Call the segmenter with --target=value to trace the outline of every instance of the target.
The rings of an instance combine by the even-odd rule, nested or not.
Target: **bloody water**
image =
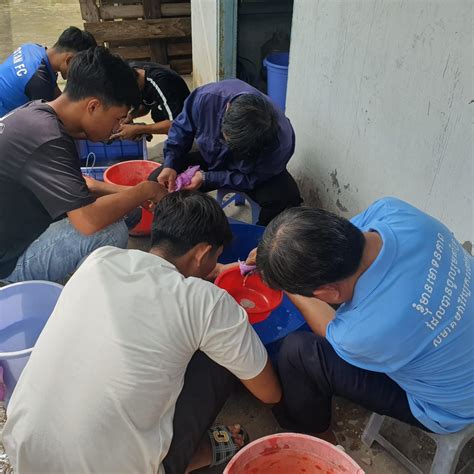
[[[268,452],[263,454],[247,463],[241,468],[236,469],[235,472],[249,474],[299,474],[303,473],[308,474],[337,474],[347,472],[341,465],[340,469],[318,456],[312,454],[290,449],[285,449],[276,451],[270,448]]]

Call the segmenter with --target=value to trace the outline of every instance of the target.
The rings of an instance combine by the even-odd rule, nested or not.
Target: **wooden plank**
[[[93,23],[87,22],[84,25],[85,29],[94,35],[98,42],[131,39],[157,39],[187,37],[191,35],[191,18],[163,18],[152,20],[135,20]]]
[[[97,6],[94,0],[79,0],[80,7],[82,19],[86,22],[99,22],[100,20],[99,11]]]
[[[187,56],[192,54],[192,44],[191,42],[187,42],[185,43],[168,43],[167,46],[167,50],[168,56]]]
[[[178,73],[181,74],[190,74],[192,71],[192,59],[188,58],[184,59],[172,59],[169,61],[170,67]]]
[[[121,56],[124,60],[141,59],[151,59],[151,51],[150,46],[147,44],[140,46],[129,46],[114,48],[110,48],[110,51]]]
[[[166,43],[162,40],[150,40],[150,44],[151,56],[152,61],[164,64],[167,63],[167,56]],[[156,19],[161,18],[161,0],[143,0],[143,4],[144,14],[146,19]]]
[[[104,5],[99,8],[100,17],[104,20],[123,19],[132,19],[143,18],[144,14],[143,5],[120,5],[116,6],[112,5]]]
[[[111,51],[115,54],[118,54],[125,59],[144,58],[151,58],[151,50],[148,44],[137,45],[129,46],[118,45],[115,43],[109,46]],[[188,43],[184,43],[182,44],[168,44],[167,47],[168,51],[168,55],[175,57],[172,59],[184,59],[182,58],[176,58],[176,56],[191,56],[191,45],[189,42],[189,49],[188,47]],[[170,48],[172,46],[186,46],[186,48],[182,48],[178,49]]]
[[[143,6],[145,18],[150,19],[156,19],[161,18],[161,0],[143,0]]]
[[[108,5],[127,5],[132,4],[143,3],[139,0],[99,0],[99,2],[101,6]]]
[[[108,47],[111,48],[115,48],[129,46],[142,46],[147,45],[150,43],[145,39],[139,39],[141,40],[133,39],[135,40],[130,40],[110,41],[108,43]]]
[[[165,3],[164,4],[162,0],[161,11],[163,17],[170,17],[191,16],[191,3]]]
[[[145,18],[143,5],[137,4],[115,5],[111,4],[109,5],[104,5],[99,8],[100,18],[104,20],[123,19],[130,19]],[[172,17],[191,16],[191,8],[190,3],[170,3],[168,4],[162,4],[160,9],[161,11],[161,17]]]
[[[143,3],[143,0],[98,0],[99,5],[124,5],[139,4]],[[191,0],[161,0],[161,4],[171,4],[175,3],[184,4],[189,4]]]

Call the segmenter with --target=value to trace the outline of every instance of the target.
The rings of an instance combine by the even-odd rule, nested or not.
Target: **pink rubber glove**
[[[197,172],[200,171],[200,167],[201,166],[197,165],[196,166],[192,166],[188,167],[188,169],[181,173],[176,177],[175,186],[175,191],[178,191],[184,187],[189,185],[190,184],[192,179]]]
[[[244,276],[256,270],[256,265],[249,265],[244,262],[246,261],[240,261],[239,259],[239,266],[241,275]]]

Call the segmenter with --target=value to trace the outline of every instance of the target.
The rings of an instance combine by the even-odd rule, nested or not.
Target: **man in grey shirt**
[[[158,183],[146,182],[131,188],[106,184],[82,176],[79,159],[73,139],[86,137],[93,141],[106,140],[126,116],[129,108],[139,100],[139,93],[133,71],[125,62],[104,48],[98,48],[78,53],[71,63],[68,82],[64,93],[52,102],[35,101],[25,105],[0,118],[0,278],[13,282],[40,279],[58,281],[74,271],[83,258],[97,248],[107,244],[126,248],[128,232],[122,218],[134,208],[148,201],[158,201],[167,192]]]

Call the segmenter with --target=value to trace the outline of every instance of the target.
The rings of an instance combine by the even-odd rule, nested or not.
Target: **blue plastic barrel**
[[[6,396],[5,400],[7,403],[27,362],[35,344],[40,334],[55,306],[63,287],[56,283],[38,280],[16,283],[0,288],[0,363],[3,368],[4,382],[6,386]]]
[[[288,76],[289,56],[289,52],[281,52],[279,53],[274,53],[266,57],[263,62],[264,65],[267,69],[267,94],[274,102],[278,104],[283,111],[285,111],[286,97]]]
[[[310,330],[302,315],[285,295],[282,304],[275,310],[270,315],[267,319],[259,323],[254,324],[253,327],[265,346],[271,359],[275,360],[284,337],[297,330]],[[245,260],[251,250],[257,246],[265,228],[261,226],[231,222],[231,227],[234,238],[230,245],[226,247],[219,260],[222,263],[230,263],[239,260]]]

